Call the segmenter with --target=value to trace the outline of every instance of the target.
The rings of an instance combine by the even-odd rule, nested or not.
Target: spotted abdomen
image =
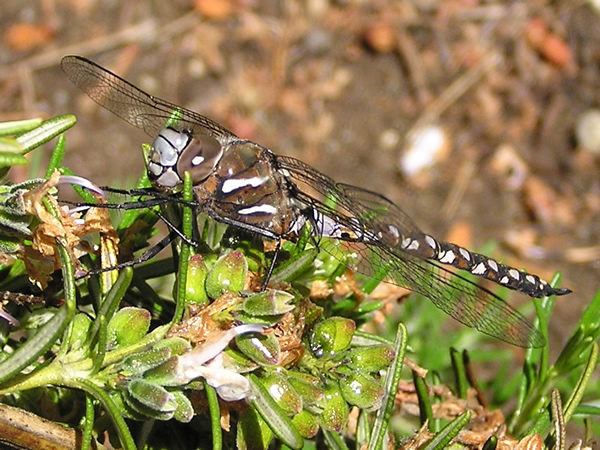
[[[410,242],[404,242],[403,249],[437,261],[469,272],[474,275],[485,278],[508,288],[519,291],[529,296],[538,298],[551,295],[560,295],[569,294],[571,290],[564,288],[557,289],[550,286],[547,282],[536,275],[503,264],[491,258],[468,250],[455,244],[437,240],[428,235],[423,235],[421,239],[407,240]]]

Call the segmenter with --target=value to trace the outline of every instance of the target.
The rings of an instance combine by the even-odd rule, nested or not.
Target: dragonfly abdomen
[[[562,295],[571,292],[569,289],[556,289],[551,287],[547,282],[536,275],[503,264],[491,258],[468,250],[455,244],[442,241],[437,241],[437,252],[432,259],[434,259],[441,263],[449,265],[468,271],[474,275],[485,278],[508,288],[519,291],[529,296],[538,298],[551,295]]]

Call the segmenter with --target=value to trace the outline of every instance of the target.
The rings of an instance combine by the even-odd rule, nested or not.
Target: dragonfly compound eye
[[[214,138],[206,135],[197,135],[189,140],[182,152],[177,163],[176,172],[182,180],[186,171],[190,173],[194,184],[204,181],[213,171],[223,155],[223,149],[220,142]]]
[[[174,170],[182,152],[188,145],[191,138],[187,135],[170,128],[164,128],[159,134],[153,143],[147,167],[150,175],[151,179],[155,180],[155,184],[159,187],[164,188],[172,188],[182,183],[182,177]]]
[[[153,145],[148,164],[148,171],[156,186],[168,189],[173,188],[181,184],[186,171],[192,175],[192,183],[196,184],[204,180],[211,174],[222,155],[223,151],[220,142],[209,136],[203,135],[193,137],[186,133],[177,131],[171,128],[165,128],[160,132]]]
[[[170,128],[166,128],[161,131],[155,140],[153,146],[153,151],[151,155],[151,159],[158,164],[164,167],[171,167],[175,165],[179,157],[179,155],[185,148],[190,140],[189,136]]]

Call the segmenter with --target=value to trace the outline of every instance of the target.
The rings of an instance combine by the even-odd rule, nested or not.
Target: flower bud
[[[324,394],[323,390],[319,387],[320,381],[318,378],[311,375],[292,371],[288,372],[288,380],[292,386],[301,397],[305,406],[309,405],[313,405],[319,402],[323,399]]]
[[[182,391],[176,390],[172,392],[173,398],[177,405],[174,415],[174,418],[178,421],[183,423],[187,423],[191,421],[195,414],[194,409],[191,402],[185,394]]]
[[[188,264],[186,287],[186,299],[188,303],[198,305],[206,305],[209,301],[206,291],[205,286],[208,270],[204,261],[201,255],[198,254],[191,257]]]
[[[318,357],[333,355],[344,350],[349,347],[356,327],[353,320],[341,317],[331,317],[316,324],[310,339],[312,352]]]
[[[149,311],[141,308],[129,307],[125,307],[116,312],[108,324],[107,329],[108,336],[107,341],[107,348],[112,349],[116,347],[122,347],[136,343],[145,336],[149,329],[150,325],[151,315]]]
[[[343,397],[349,404],[371,411],[378,409],[381,405],[384,394],[384,390],[380,383],[375,378],[370,375],[361,373],[355,373],[340,382],[340,386]]]
[[[177,404],[172,394],[162,387],[141,379],[132,380],[128,385],[127,388],[128,393],[136,400],[146,407],[158,412],[169,413],[174,412],[177,406]]]
[[[227,292],[238,292],[243,289],[248,269],[247,262],[243,254],[239,251],[232,251],[218,259],[208,273],[206,280],[206,292],[210,298],[215,299]]]
[[[347,422],[349,414],[349,407],[342,395],[339,385],[336,382],[328,381],[324,390],[324,398],[322,403],[323,409],[322,413],[319,416],[319,422],[322,428],[329,431],[341,432]]]
[[[313,437],[318,433],[319,429],[318,417],[308,411],[303,410],[292,418],[292,422],[300,434],[305,438],[309,439]]]
[[[261,382],[278,405],[287,415],[295,415],[301,412],[303,407],[302,399],[283,375],[279,373],[273,372],[260,378]]]
[[[68,347],[74,350],[78,350],[82,348],[82,344],[87,340],[90,327],[91,327],[92,321],[86,314],[80,313],[75,315],[73,319],[72,330],[69,337],[69,342]]]
[[[256,316],[275,315],[284,314],[294,309],[294,305],[288,304],[295,296],[284,291],[274,290],[268,290],[248,296],[241,305],[243,311],[250,315]]]
[[[352,368],[362,373],[376,373],[389,367],[395,357],[395,352],[390,346],[382,344],[383,345],[365,346],[355,347],[348,351],[347,356],[347,364]]]
[[[160,349],[151,349],[147,351],[136,353],[126,358],[122,364],[121,371],[125,376],[132,376],[141,375],[147,371],[159,366],[171,358],[171,351],[167,348],[162,348]]]
[[[267,334],[265,335],[252,333],[252,334],[236,335],[235,341],[238,348],[241,352],[253,361],[261,365],[274,365],[278,363],[280,358],[280,346],[276,337],[272,334]]]
[[[148,381],[161,386],[177,386],[182,384],[180,379],[179,379],[178,362],[177,358],[172,358],[160,365],[151,369],[144,373],[143,378]]]

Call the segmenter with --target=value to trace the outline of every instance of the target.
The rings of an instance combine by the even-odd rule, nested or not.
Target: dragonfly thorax
[[[196,136],[170,128],[164,128],[154,141],[149,157],[147,167],[149,178],[157,188],[170,190],[182,184],[185,172],[190,172],[193,184],[201,183],[211,174],[223,155],[223,150],[220,142],[209,136],[204,135]]]

